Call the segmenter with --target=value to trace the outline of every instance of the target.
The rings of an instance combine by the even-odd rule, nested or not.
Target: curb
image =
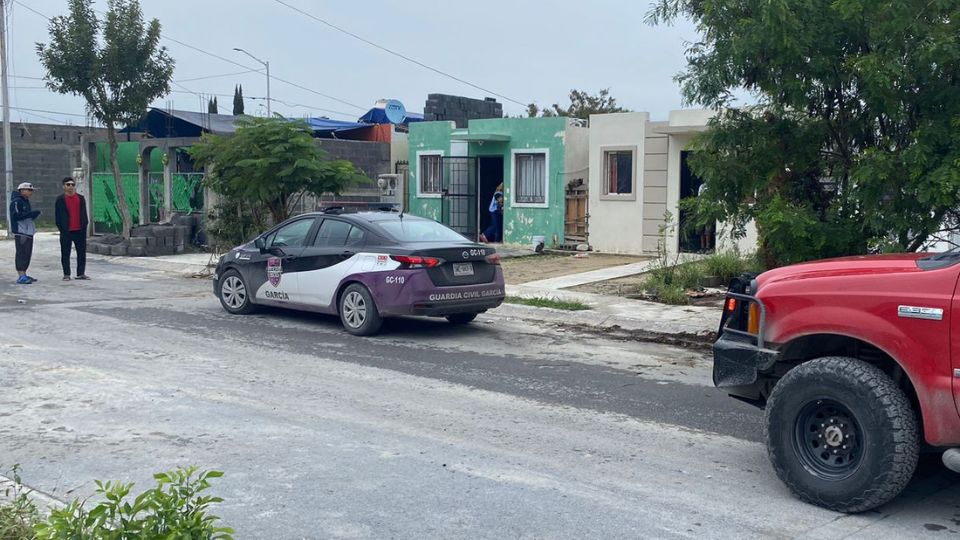
[[[12,496],[13,492],[19,491],[30,499],[35,504],[42,515],[48,515],[51,509],[59,509],[67,505],[65,502],[46,493],[22,484],[18,484],[12,479],[0,474],[0,502],[12,502],[13,498]],[[5,495],[9,489],[12,495]]]
[[[114,264],[118,264],[159,271],[175,273],[187,277],[203,276],[213,272],[211,268],[204,264],[200,264],[166,260],[147,257],[109,256],[88,253],[87,260],[98,260]]]
[[[504,303],[494,311],[498,315],[549,324],[567,330],[599,335],[613,339],[658,343],[702,350],[712,350],[712,345],[716,338],[715,331],[675,322],[641,320],[589,311],[568,311],[549,308]]]

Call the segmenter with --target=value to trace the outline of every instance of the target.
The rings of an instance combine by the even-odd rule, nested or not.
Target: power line
[[[282,0],[275,0],[275,2],[338,31],[390,54],[398,57],[441,75],[449,78],[484,92],[525,107],[528,105],[521,102],[477,85],[412,58],[371,41],[365,38],[327,21],[312,14],[287,3]]]
[[[66,116],[70,116],[81,117],[85,118],[89,115],[85,114],[70,113],[64,112],[39,109],[24,108],[20,107],[15,107],[11,106],[10,109],[19,111],[40,113],[55,114]]]
[[[262,70],[253,69],[245,71],[228,73],[218,75],[214,75],[206,76],[184,79],[179,79],[175,81],[180,83],[189,82],[212,79],[245,74],[254,72],[258,72],[262,73]]]
[[[246,65],[186,43],[166,35],[161,34],[162,39],[172,42],[217,59],[237,66],[243,68],[248,71],[260,71],[259,69],[250,67]],[[290,85],[303,90],[355,108],[359,110],[368,110],[360,106],[328,94],[323,93],[313,89],[273,75],[271,79]],[[48,20],[52,20],[50,17],[28,6],[19,0],[13,0],[13,2]]]

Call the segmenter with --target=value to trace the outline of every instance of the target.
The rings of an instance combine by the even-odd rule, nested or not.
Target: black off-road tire
[[[343,326],[349,333],[360,336],[369,336],[377,333],[381,328],[383,320],[369,290],[363,285],[359,283],[352,283],[344,289],[339,299],[339,314]]]
[[[475,320],[479,313],[460,313],[447,316],[446,318],[451,324],[458,325],[466,325]]]
[[[767,404],[765,414],[765,432],[769,457],[777,475],[797,497],[806,502],[839,512],[854,513],[866,511],[886,503],[898,495],[910,481],[917,466],[919,450],[919,437],[916,414],[903,391],[881,369],[856,359],[843,357],[825,357],[804,363],[790,371],[775,385]]]
[[[246,283],[241,274],[236,269],[229,269],[220,277],[217,296],[224,310],[232,314],[249,314],[254,312],[258,307],[252,301],[252,295],[256,293],[248,288]]]

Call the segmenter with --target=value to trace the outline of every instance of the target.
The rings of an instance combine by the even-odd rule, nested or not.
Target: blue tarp
[[[342,131],[346,131],[361,128],[370,127],[369,124],[355,122],[341,121],[324,118],[308,118],[305,122],[318,134],[330,134]]]
[[[391,123],[387,118],[384,108],[376,107],[369,110],[369,111],[359,118],[359,121],[369,124],[387,124]],[[412,122],[419,122],[425,120],[422,114],[407,112],[402,125],[406,125]]]

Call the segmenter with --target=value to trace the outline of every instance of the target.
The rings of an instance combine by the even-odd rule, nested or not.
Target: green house
[[[452,122],[438,121],[411,124],[409,132],[409,170],[406,211],[444,223],[469,238],[476,240],[492,221],[488,208],[498,186],[502,183],[504,191],[503,240],[505,244],[530,245],[536,237],[542,237],[546,246],[563,244],[577,234],[576,223],[582,216],[567,215],[568,195],[571,185],[587,185],[589,148],[588,129],[573,118],[552,117],[548,118],[506,118],[470,120],[466,129],[457,129]]]

